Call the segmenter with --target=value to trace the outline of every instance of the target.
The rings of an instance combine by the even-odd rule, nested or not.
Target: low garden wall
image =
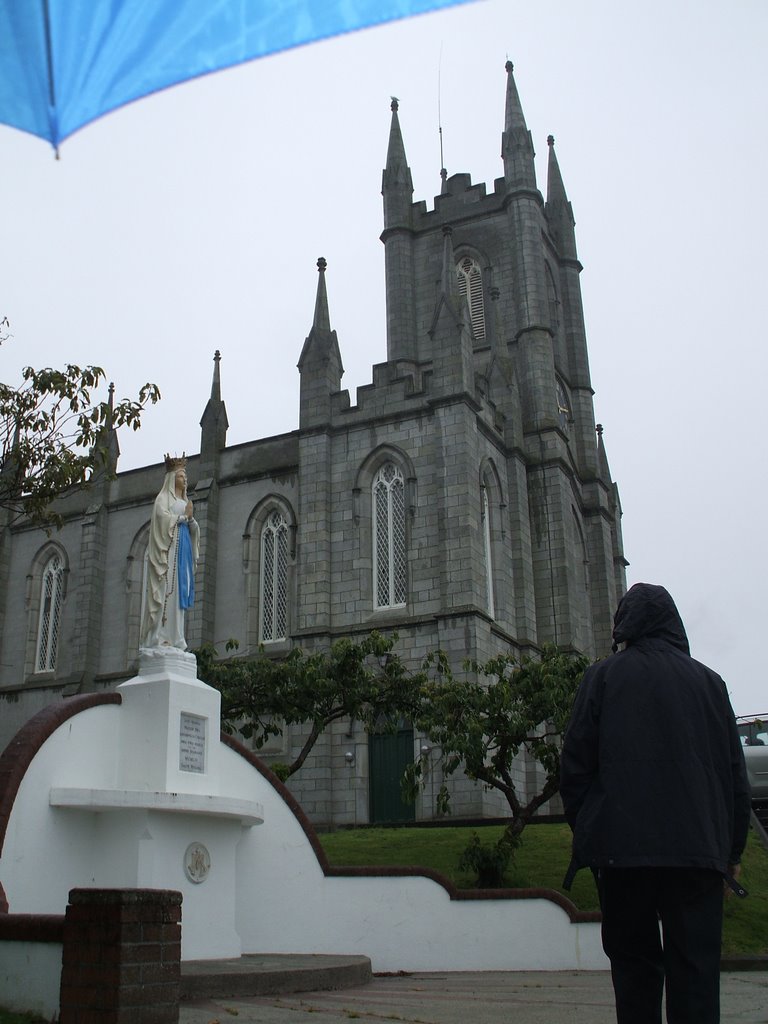
[[[179,1012],[181,925],[181,894],[173,891],[80,889],[72,891],[65,915],[0,914],[0,1005],[18,1012],[30,1011],[48,1019],[57,1018],[61,1024],[72,1024],[86,1018],[93,1023],[123,1021],[132,1024],[177,1024]]]
[[[23,914],[0,913],[0,1005],[17,1012],[32,1011],[50,1020],[58,1014],[60,982],[64,936],[64,915]]]

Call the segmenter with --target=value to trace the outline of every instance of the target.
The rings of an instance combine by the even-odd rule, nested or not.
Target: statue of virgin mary
[[[166,454],[164,483],[155,501],[151,520],[148,549],[146,590],[141,628],[140,648],[155,648],[170,647],[186,651],[184,632],[185,611],[193,606],[194,598],[194,568],[199,556],[199,527],[193,515],[193,506],[187,495],[186,458],[172,458]]]

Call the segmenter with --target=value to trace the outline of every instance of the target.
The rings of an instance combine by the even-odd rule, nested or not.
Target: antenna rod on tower
[[[438,67],[438,128],[440,151],[440,175],[442,182],[441,192],[446,192],[446,187],[447,171],[445,167],[443,147],[443,135],[441,109],[441,74],[442,52],[442,44],[441,42]]]

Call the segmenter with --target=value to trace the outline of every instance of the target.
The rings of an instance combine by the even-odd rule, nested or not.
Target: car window
[[[762,721],[753,721],[755,722],[738,723],[738,730],[742,746],[768,746],[768,724]]]

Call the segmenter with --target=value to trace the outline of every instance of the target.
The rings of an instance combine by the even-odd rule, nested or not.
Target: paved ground
[[[340,991],[305,992],[291,995],[182,1002],[179,1024],[228,1024],[233,1021],[266,1024],[321,1024],[358,1020],[375,1024],[389,1020],[409,1024],[530,1024],[616,1024],[609,973],[605,972],[493,972],[485,973],[454,973],[377,977],[369,984]],[[721,982],[722,1024],[768,1024],[768,971],[723,973]]]

